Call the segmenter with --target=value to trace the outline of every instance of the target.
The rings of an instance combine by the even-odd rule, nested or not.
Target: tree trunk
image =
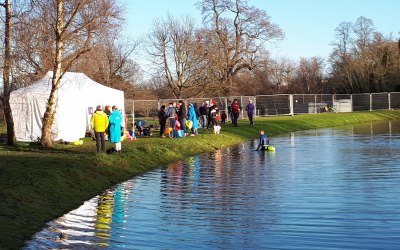
[[[63,0],[57,0],[57,12],[56,35],[56,52],[53,71],[52,87],[50,95],[47,104],[46,110],[44,114],[42,126],[42,130],[41,145],[44,147],[49,147],[53,146],[53,140],[52,127],[54,122],[54,118],[56,113],[56,106],[58,99],[58,91],[59,85],[62,75],[62,70],[61,65],[64,48],[63,47],[63,39],[62,34],[64,26],[63,4],[64,4]]]
[[[7,145],[10,146],[15,146],[16,144],[16,139],[15,137],[14,124],[11,109],[9,101],[10,97],[9,95],[5,97],[4,98],[4,103],[3,101],[5,118],[7,126]]]
[[[11,146],[15,146],[16,142],[15,137],[14,124],[10,104],[9,100],[10,100],[11,87],[11,83],[10,79],[12,63],[11,58],[11,34],[10,36],[11,30],[11,4],[9,0],[5,0],[4,4],[1,5],[5,8],[5,27],[4,50],[4,58],[3,79],[4,91],[3,96],[3,101],[5,118],[7,126],[7,145]]]

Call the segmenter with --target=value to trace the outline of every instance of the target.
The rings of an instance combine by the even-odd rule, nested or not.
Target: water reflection
[[[259,141],[252,141],[233,147],[179,161],[121,184],[88,201],[80,208],[50,223],[48,227],[34,236],[34,240],[28,243],[27,249],[78,249],[97,248],[124,249],[217,249],[366,249],[396,249],[400,241],[400,202],[397,198],[400,194],[400,157],[398,153],[400,146],[400,121],[368,124],[341,128],[314,130],[290,133],[285,136],[270,138],[278,150],[274,153],[254,151]]]
[[[118,237],[118,231],[122,228],[128,203],[126,199],[130,191],[133,187],[129,181],[121,184],[116,185],[113,190],[108,190],[102,194],[86,202],[79,208],[49,223],[49,227],[36,234],[35,239],[26,247],[29,249],[81,249],[92,248],[98,246],[104,247],[109,245],[109,240],[114,237]],[[118,229],[112,233],[112,230]]]

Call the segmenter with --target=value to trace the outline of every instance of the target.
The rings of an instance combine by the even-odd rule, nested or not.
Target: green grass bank
[[[86,138],[83,145],[79,146],[67,145],[57,145],[51,149],[42,149],[34,144],[20,143],[14,148],[7,147],[4,141],[0,143],[0,249],[19,249],[35,232],[40,230],[46,223],[81,205],[85,201],[118,183],[129,179],[136,175],[155,168],[196,154],[208,152],[224,147],[234,145],[247,140],[258,138],[258,131],[263,128],[270,137],[286,132],[375,121],[400,119],[400,110],[394,111],[342,113],[326,113],[314,115],[304,115],[256,118],[254,127],[250,127],[247,120],[239,121],[239,127],[233,127],[229,124],[222,127],[221,135],[214,135],[211,130],[207,131],[201,130],[198,136],[179,139],[161,138],[140,138],[136,141],[124,141],[122,147],[124,153],[108,155],[95,153],[95,144],[90,138]],[[4,133],[4,124],[0,124],[0,133]]]

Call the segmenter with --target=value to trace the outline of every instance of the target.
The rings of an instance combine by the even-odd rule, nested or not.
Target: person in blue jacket
[[[260,135],[259,144],[256,150],[258,151],[259,149],[263,150],[265,145],[268,145],[269,144],[269,140],[267,135],[265,134],[264,130],[260,130]]]
[[[198,117],[196,113],[195,106],[191,103],[189,103],[188,118],[192,123],[192,125],[191,129],[192,133],[191,135],[193,136],[198,134],[198,130],[197,132],[199,126]]]
[[[118,107],[114,105],[112,108],[112,112],[109,117],[109,121],[110,127],[109,125],[110,134],[109,139],[110,143],[115,143],[115,151],[119,153],[121,152],[121,131],[122,117],[121,113],[118,109]]]

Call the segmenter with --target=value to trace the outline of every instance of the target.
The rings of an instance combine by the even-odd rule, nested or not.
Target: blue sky
[[[280,26],[285,33],[285,39],[277,44],[269,47],[272,55],[291,58],[296,60],[300,57],[307,57],[318,56],[326,58],[333,48],[329,45],[334,39],[334,30],[342,22],[355,22],[358,17],[363,16],[372,20],[375,26],[376,30],[386,35],[392,33],[394,38],[400,38],[400,19],[399,15],[400,7],[400,0],[249,0],[250,4],[266,11],[273,22]],[[186,15],[191,16],[197,20],[197,24],[201,26],[201,17],[200,12],[195,6],[196,0],[126,0],[125,16],[127,23],[126,32],[130,37],[137,38],[149,32],[153,22],[156,18],[164,17],[169,13],[177,18]]]

